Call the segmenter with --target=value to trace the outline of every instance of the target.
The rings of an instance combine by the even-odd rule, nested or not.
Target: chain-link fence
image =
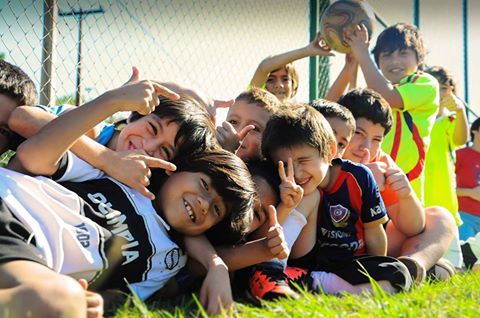
[[[275,54],[305,45],[309,42],[309,0],[152,0],[148,1],[110,0],[91,1],[55,0],[1,0],[0,5],[0,52],[6,60],[21,67],[34,79],[40,92],[44,93],[43,103],[74,101],[76,92],[80,90],[82,100],[88,100],[111,88],[118,86],[129,78],[132,65],[137,65],[143,78],[152,78],[163,81],[174,81],[202,89],[213,96],[226,99],[234,97],[246,88],[259,62],[268,55]],[[308,58],[295,63],[301,76],[298,96],[300,100],[308,99]]]

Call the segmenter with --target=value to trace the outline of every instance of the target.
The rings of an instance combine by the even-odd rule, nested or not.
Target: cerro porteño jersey
[[[364,238],[364,225],[373,222],[385,223],[387,219],[386,210],[375,181],[369,169],[362,165],[339,159],[335,159],[331,164],[336,165],[341,165],[341,170],[333,185],[328,191],[320,190],[321,194],[317,225],[317,245],[319,249],[319,254],[326,258],[331,262],[339,262],[351,260],[356,256],[367,254]]]
[[[0,196],[17,218],[30,229],[40,256],[53,271],[77,278],[84,278],[102,289],[113,288],[127,290],[127,286],[143,300],[159,289],[185,265],[186,256],[176,243],[170,239],[168,233],[169,227],[152,206],[151,201],[136,191],[106,176],[101,172],[68,152],[62,161],[61,167],[53,177],[56,181],[43,177],[33,177],[0,168]]]

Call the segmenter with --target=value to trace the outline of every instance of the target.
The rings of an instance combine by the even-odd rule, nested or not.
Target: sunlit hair
[[[171,100],[163,96],[159,96],[160,104],[151,114],[161,118],[168,118],[180,126],[177,134],[175,138],[175,145],[177,149],[175,155],[183,155],[202,150],[212,148],[217,146],[217,141],[215,135],[215,127],[208,112],[197,100],[182,94],[180,100]],[[139,119],[144,116],[134,111],[128,119],[128,123],[132,122]]]
[[[249,104],[254,104],[265,109],[268,113],[273,114],[277,112],[280,106],[280,102],[276,96],[264,89],[256,87],[252,87],[252,88],[239,94],[235,99],[236,102],[243,101]]]
[[[37,103],[37,94],[35,85],[29,76],[19,67],[11,64],[0,58],[0,93],[7,96],[15,101],[18,106],[26,105],[31,107]]]
[[[293,106],[289,109],[286,109],[271,117],[267,124],[262,137],[261,147],[263,156],[269,160],[271,160],[272,153],[279,149],[290,148],[303,145],[307,145],[318,150],[321,158],[327,158],[329,154],[329,142],[335,143],[335,138],[331,127],[323,115],[312,107],[307,105],[298,104]]]
[[[286,72],[292,82],[292,93],[291,97],[294,97],[296,94],[298,89],[299,81],[299,76],[297,71],[293,63],[294,62],[286,64],[283,68],[287,71]],[[275,72],[281,69],[282,68],[274,70],[271,73]]]
[[[423,67],[426,54],[423,38],[418,28],[412,24],[406,23],[398,23],[387,28],[381,32],[377,39],[376,44],[372,52],[377,66],[379,66],[379,62],[380,54],[385,53],[392,53],[397,50],[411,49],[416,53],[417,63],[420,68]]]
[[[372,89],[364,88],[359,88],[350,91],[341,97],[338,103],[346,107],[352,114],[355,119],[364,118],[372,122],[372,123],[381,125],[384,129],[384,135],[386,135],[390,130],[392,126],[392,114],[391,109],[387,101],[378,93]]]
[[[211,178],[213,187],[222,199],[226,207],[226,213],[224,219],[210,229],[207,233],[208,237],[213,241],[218,240],[225,244],[237,242],[245,235],[253,218],[253,207],[256,197],[256,190],[250,174],[245,164],[240,158],[228,151],[221,149],[210,149],[175,158],[172,162],[177,166],[177,172],[202,172]],[[163,170],[157,169],[152,172],[151,182],[148,188],[153,193],[158,193],[168,177]]]
[[[336,118],[344,122],[349,130],[351,135],[353,135],[356,129],[355,120],[351,112],[345,107],[337,103],[323,99],[317,99],[310,102],[309,105],[316,109],[318,111],[326,118]]]
[[[456,82],[451,72],[449,72],[446,68],[439,66],[432,66],[425,70],[425,71],[435,77],[439,83],[439,84],[447,86],[452,88],[453,93],[456,94]]]

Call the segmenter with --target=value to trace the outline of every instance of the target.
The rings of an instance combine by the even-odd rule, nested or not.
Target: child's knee
[[[442,207],[438,206],[433,206],[425,209],[426,214],[427,222],[435,226],[441,227],[443,233],[449,236],[453,239],[457,230],[457,228],[455,220],[451,213],[446,209]]]
[[[41,280],[29,282],[22,285],[17,288],[18,291],[15,299],[21,299],[22,308],[17,309],[27,314],[29,311],[32,318],[38,315],[44,317],[86,317],[86,296],[85,291],[79,283],[72,278],[60,275],[47,280]]]

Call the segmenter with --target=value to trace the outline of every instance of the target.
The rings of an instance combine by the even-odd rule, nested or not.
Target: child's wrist
[[[216,255],[218,256],[213,257],[209,263],[208,266],[209,268],[207,269],[223,269],[227,271],[228,273],[228,267],[220,256]]]

